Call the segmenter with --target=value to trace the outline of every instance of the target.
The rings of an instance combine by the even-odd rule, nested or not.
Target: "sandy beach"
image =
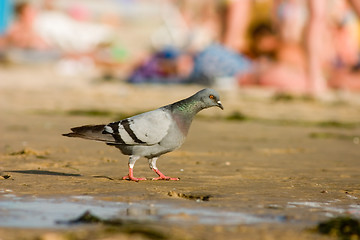
[[[116,149],[97,142],[62,137],[71,127],[88,124],[106,123],[162,106],[189,96],[203,87],[195,85],[184,86],[172,85],[130,85],[119,82],[102,83],[84,76],[68,77],[56,75],[51,67],[10,67],[0,70],[0,172],[0,215],[4,221],[15,222],[16,215],[2,206],[1,202],[26,202],[42,199],[63,202],[99,201],[103,203],[139,204],[147,209],[155,208],[156,212],[140,210],[133,214],[112,213],[115,217],[125,219],[122,226],[109,226],[105,224],[45,227],[7,226],[0,224],[0,239],[160,239],[337,239],[332,236],[321,235],[312,230],[319,222],[338,216],[360,217],[360,96],[355,94],[333,93],[327,100],[311,100],[298,97],[276,96],[273,92],[256,89],[219,90],[225,110],[213,109],[202,111],[194,121],[186,141],[179,150],[162,156],[158,162],[158,168],[171,177],[180,177],[180,181],[153,181],[131,182],[120,179],[127,174],[127,158]],[[135,177],[155,178],[145,159],[140,159],[135,166]],[[243,219],[226,214],[244,214]],[[204,210],[215,215],[189,211]],[[76,219],[78,214],[69,215],[67,219]],[[161,209],[168,207],[168,212],[161,214]],[[184,207],[184,212],[170,210]],[[135,223],[126,221],[128,215]],[[207,218],[213,221],[203,223]]]

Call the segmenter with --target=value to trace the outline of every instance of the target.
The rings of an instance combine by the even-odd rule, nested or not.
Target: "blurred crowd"
[[[68,4],[58,4],[66,0],[42,0],[34,1],[0,0],[0,63],[44,63],[55,62],[59,70],[64,74],[72,74],[85,69],[98,69],[103,79],[121,79],[134,84],[146,83],[169,84],[179,84],[194,83],[230,89],[257,86],[275,89],[276,91],[295,94],[321,95],[332,89],[360,91],[360,0],[196,0],[157,0],[146,5],[154,5],[157,10],[156,15],[148,15],[149,20],[155,16],[160,19],[147,38],[148,46],[142,48],[141,54],[130,54],[129,45],[121,44],[121,36],[133,34],[132,30],[123,26],[127,23],[122,19],[124,12],[105,11],[95,16],[94,12],[88,5],[92,1],[66,1]],[[133,9],[145,2],[140,0],[103,0],[102,4],[116,5],[118,8]],[[142,24],[147,24],[147,18],[143,16],[133,16],[141,18]],[[134,41],[132,47],[136,47],[138,43]]]

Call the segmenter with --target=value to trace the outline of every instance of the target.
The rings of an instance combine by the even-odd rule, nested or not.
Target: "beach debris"
[[[72,220],[62,221],[56,221],[57,224],[66,224],[70,225],[77,224],[90,224],[99,223],[109,225],[117,225],[119,226],[123,224],[121,220],[117,219],[109,220],[102,219],[99,217],[95,215],[93,215],[89,210],[87,211],[86,211],[80,216],[79,217]]]
[[[165,234],[148,224],[144,222],[130,221],[129,220],[125,221],[121,219],[116,218],[112,219],[103,219],[93,214],[89,211],[87,211],[79,217],[75,219],[66,221],[57,221],[56,224],[66,224],[70,225],[79,224],[102,224],[106,226],[113,227],[117,227],[111,230],[120,232],[118,233],[123,233],[131,235],[141,235],[149,239],[158,239],[156,240],[169,239]]]
[[[212,196],[213,195],[207,194],[189,193],[178,193],[175,191],[169,191],[168,194],[168,196],[173,197],[177,197],[184,198],[190,200],[194,200],[198,202],[205,201],[209,201]]]
[[[269,204],[265,206],[265,208],[270,209],[284,209],[284,207],[278,204]]]
[[[94,215],[89,211],[87,211],[84,213],[79,217],[75,219],[66,221],[58,221],[55,223],[62,224],[76,224],[93,223],[100,223],[104,221],[98,217]]]
[[[50,154],[49,151],[40,151],[32,149],[28,147],[23,148],[25,149],[19,151],[13,152],[8,155],[13,156],[34,156],[38,158],[45,158]]]
[[[2,173],[0,171],[0,180],[2,180],[11,179],[11,175]]]
[[[322,234],[338,237],[339,240],[359,240],[360,238],[360,222],[358,219],[352,218],[348,216],[341,216],[339,217],[333,218],[326,221],[320,222],[316,228],[316,231]]]

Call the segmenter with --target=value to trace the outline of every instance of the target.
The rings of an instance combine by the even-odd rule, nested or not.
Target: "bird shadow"
[[[116,179],[103,175],[94,175],[91,177],[95,178],[99,178],[111,180],[115,180]]]
[[[80,174],[76,174],[68,173],[59,172],[43,170],[13,170],[11,171],[7,171],[5,172],[17,173],[28,174],[43,175],[60,176],[70,176],[77,177],[81,176]]]

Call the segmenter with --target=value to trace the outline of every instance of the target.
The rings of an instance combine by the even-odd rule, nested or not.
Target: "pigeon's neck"
[[[201,110],[203,109],[201,101],[199,101],[193,98],[193,96],[186,99],[180,101],[173,104],[173,111],[181,115],[185,115],[183,116],[192,120],[197,113]]]
[[[172,112],[174,119],[176,122],[178,126],[184,135],[187,135],[189,129],[192,121],[195,116],[199,111],[203,109],[201,102],[196,100],[191,97],[189,98],[188,98],[172,104]]]

